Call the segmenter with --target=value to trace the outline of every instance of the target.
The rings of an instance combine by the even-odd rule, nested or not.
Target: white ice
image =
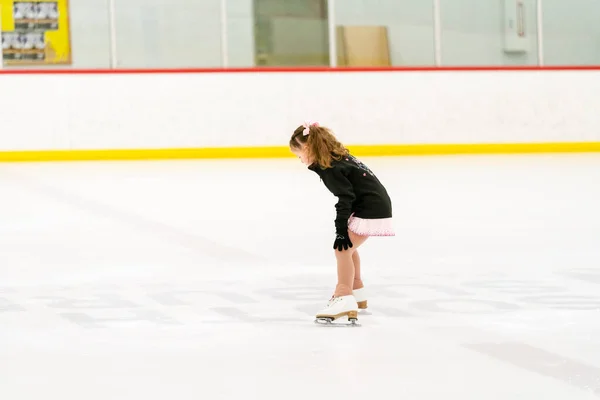
[[[386,185],[393,199],[397,237],[369,239],[360,250],[364,280],[369,291],[369,314],[359,316],[361,328],[325,328],[313,325],[313,314],[326,303],[336,283],[332,240],[335,199],[319,180],[296,160],[248,160],[0,164],[0,400],[328,399],[368,399],[579,400],[600,398],[600,154],[564,155],[466,156],[364,159]]]

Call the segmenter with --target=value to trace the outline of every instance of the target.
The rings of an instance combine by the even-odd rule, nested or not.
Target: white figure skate
[[[358,305],[353,295],[346,295],[348,296],[334,297],[330,300],[324,309],[317,313],[315,323],[317,324],[331,326],[361,326],[358,323]],[[341,318],[347,318],[347,322],[334,322]]]

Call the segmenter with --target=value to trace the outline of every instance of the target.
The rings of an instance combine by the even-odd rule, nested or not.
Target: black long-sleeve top
[[[348,219],[353,213],[357,218],[372,219],[392,218],[392,207],[391,200],[384,186],[370,169],[351,154],[339,160],[333,160],[331,168],[323,169],[316,164],[309,165],[309,169],[317,173],[330,192],[338,198],[336,209],[337,213],[335,223],[336,232],[345,232],[348,228]]]

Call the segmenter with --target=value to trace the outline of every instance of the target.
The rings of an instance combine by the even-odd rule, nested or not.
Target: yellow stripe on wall
[[[128,149],[106,150],[69,150],[35,151],[8,151],[0,152],[0,162],[78,161],[138,160],[198,159],[285,158],[295,157],[286,146],[274,146],[272,147],[248,147],[161,149]],[[467,154],[499,154],[600,152],[600,142],[566,142],[562,143],[518,143],[496,144],[428,144],[406,145],[348,145],[352,153],[358,156],[413,156]]]
[[[600,152],[600,142],[559,142],[557,143],[523,143],[489,144],[434,144],[400,145],[348,146],[353,153],[365,156],[375,156],[442,155],[465,154],[508,154],[531,153],[560,153],[583,152]]]

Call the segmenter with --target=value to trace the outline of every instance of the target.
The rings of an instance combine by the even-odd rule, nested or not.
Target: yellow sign
[[[68,0],[38,0],[34,1],[0,0],[1,36],[3,61],[5,65],[36,65],[71,64],[72,60],[71,54],[68,4]]]

